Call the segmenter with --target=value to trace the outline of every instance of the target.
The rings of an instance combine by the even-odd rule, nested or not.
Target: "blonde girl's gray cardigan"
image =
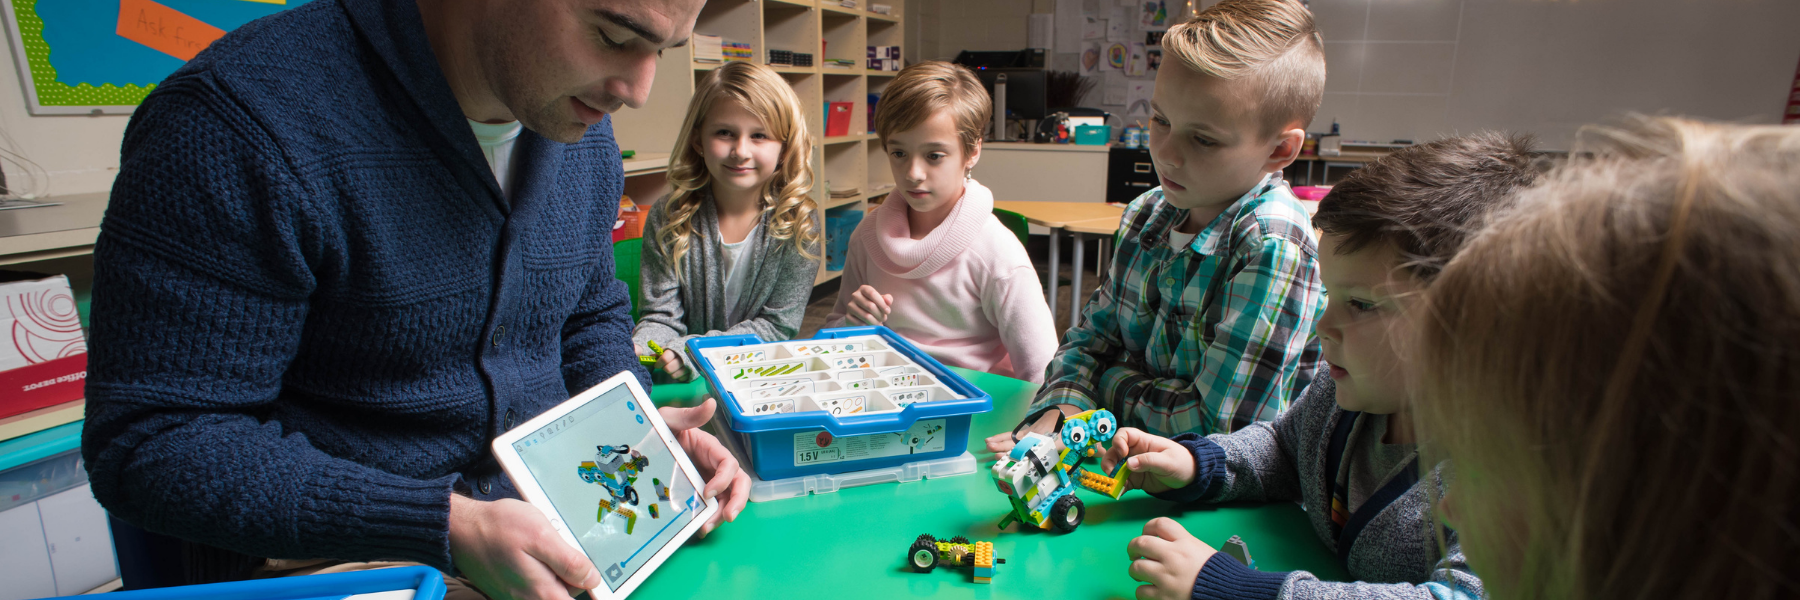
[[[654,340],[665,348],[683,352],[688,339],[704,336],[754,334],[766,341],[788,340],[799,330],[819,267],[819,258],[809,258],[788,241],[770,237],[772,211],[766,211],[744,254],[751,272],[735,303],[728,306],[724,297],[725,274],[716,205],[708,194],[692,218],[693,231],[689,236],[689,249],[682,259],[682,274],[677,277],[668,250],[658,240],[657,233],[668,225],[667,197],[659,200],[647,215],[642,246],[640,319],[632,335],[637,352],[648,354],[648,341]],[[809,250],[816,257],[823,253],[816,243]]]

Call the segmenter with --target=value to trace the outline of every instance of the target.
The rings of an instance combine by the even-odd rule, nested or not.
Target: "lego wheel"
[[[955,536],[949,540],[950,543],[965,544],[971,543],[967,537],[963,536]]]
[[[939,555],[936,540],[931,536],[927,534],[919,537],[911,546],[908,553],[908,561],[916,572],[931,572],[939,563]]]
[[[1085,506],[1079,498],[1071,494],[1058,499],[1051,509],[1049,517],[1050,524],[1057,532],[1068,533],[1077,528],[1085,516]]]
[[[639,502],[639,495],[634,487],[627,487],[626,491],[624,495],[627,503],[633,505],[637,505]]]

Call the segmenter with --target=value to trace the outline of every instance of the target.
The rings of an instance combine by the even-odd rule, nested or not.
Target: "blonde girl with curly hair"
[[[708,73],[698,86],[669,160],[668,178],[674,191],[656,202],[646,218],[642,259],[642,313],[632,338],[639,354],[651,354],[647,343],[654,340],[664,348],[656,365],[678,380],[692,378],[678,350],[693,337],[752,333],[767,341],[790,339],[799,329],[821,259],[820,208],[809,195],[814,183],[810,165],[812,145],[799,100],[790,86],[769,67],[744,62],[730,62]]]

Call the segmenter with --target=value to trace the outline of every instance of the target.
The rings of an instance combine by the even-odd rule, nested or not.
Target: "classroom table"
[[[1082,285],[1085,244],[1091,235],[1099,240],[1099,262],[1096,274],[1098,278],[1108,267],[1107,262],[1111,239],[1120,229],[1122,217],[1117,216],[1066,223],[1064,230],[1073,236],[1075,243],[1073,247],[1073,261],[1076,266],[1072,276],[1072,292],[1069,327],[1073,328],[1080,324],[1085,303],[1079,296]]]
[[[1060,233],[1068,224],[1073,223],[1110,219],[1116,223],[1122,216],[1124,208],[1105,203],[1083,202],[995,201],[993,207],[1018,213],[1026,218],[1029,223],[1049,228],[1050,275],[1046,284],[1046,298],[1054,322],[1057,306],[1057,286],[1060,270]],[[1079,284],[1071,295],[1071,313],[1080,313]],[[1078,245],[1075,251],[1079,262],[1082,251]],[[1080,265],[1078,261],[1076,271],[1080,272]]]
[[[1129,578],[1125,546],[1151,517],[1170,516],[1215,548],[1235,534],[1246,542],[1257,567],[1265,572],[1304,569],[1329,580],[1344,580],[1347,575],[1314,533],[1301,509],[1293,503],[1184,509],[1133,490],[1116,501],[1086,491],[1078,492],[1090,512],[1076,531],[1060,535],[1014,525],[1002,533],[994,527],[1010,507],[985,471],[986,461],[972,474],[913,482],[875,484],[831,493],[749,504],[735,522],[724,524],[707,537],[692,539],[632,594],[637,598],[908,598],[932,596],[991,598],[1132,598],[1138,583]],[[930,573],[914,573],[904,560],[908,549],[919,534],[994,542],[996,557],[1008,560],[999,566],[991,584],[974,584],[967,568],[940,567]],[[986,435],[1007,431],[1024,416],[1036,386],[1014,379],[950,367],[995,398],[995,410],[973,417],[970,448],[978,451]],[[703,382],[654,385],[651,396],[658,405],[694,405],[708,395]]]

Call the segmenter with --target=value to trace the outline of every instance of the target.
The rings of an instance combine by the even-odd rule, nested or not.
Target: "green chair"
[[[1025,246],[1028,242],[1029,232],[1028,221],[1019,213],[999,208],[994,208],[993,213],[997,219],[1017,236],[1020,243]]]
[[[614,254],[616,277],[627,285],[630,304],[630,316],[635,324],[640,315],[641,295],[641,237],[614,242]]]

